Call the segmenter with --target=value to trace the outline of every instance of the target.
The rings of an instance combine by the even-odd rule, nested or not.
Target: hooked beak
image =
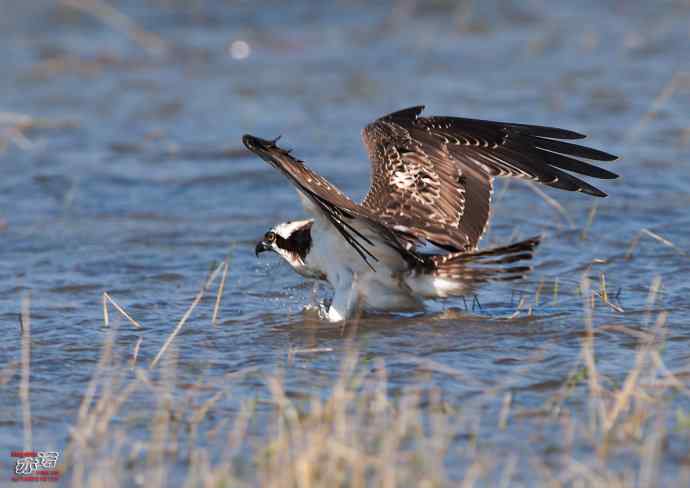
[[[260,253],[267,251],[272,250],[272,248],[270,244],[265,241],[262,240],[256,245],[255,250],[255,255],[258,257]]]

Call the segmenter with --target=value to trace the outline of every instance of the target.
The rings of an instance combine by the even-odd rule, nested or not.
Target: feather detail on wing
[[[486,281],[508,281],[522,278],[532,270],[531,266],[523,265],[514,266],[514,263],[531,260],[535,249],[542,239],[538,236],[529,239],[508,245],[477,252],[457,253],[452,253],[444,255],[426,256],[426,265],[419,268],[421,272],[436,277],[452,281],[469,282],[474,283]]]
[[[453,117],[419,117],[423,107],[419,106],[392,113],[377,120],[363,130],[363,140],[373,166],[372,184],[362,206],[376,213],[382,222],[405,229],[410,234],[451,251],[474,250],[488,225],[493,177],[512,176],[529,179],[560,189],[583,192],[602,197],[607,194],[565,171],[596,178],[611,179],[618,175],[575,158],[603,161],[615,160],[615,155],[560,140],[585,138],[582,134],[558,128]]]
[[[370,211],[355,203],[327,180],[308,168],[302,161],[293,157],[288,150],[282,149],[276,145],[277,140],[267,140],[245,134],[243,141],[246,147],[283,173],[296,188],[300,195],[307,199],[321,215],[325,217],[373,270],[374,268],[370,260],[379,261],[370,249],[376,244],[356,227],[366,226],[386,244],[399,252],[404,259],[411,263],[419,263],[421,258],[402,243],[399,237],[400,233],[380,223]]]

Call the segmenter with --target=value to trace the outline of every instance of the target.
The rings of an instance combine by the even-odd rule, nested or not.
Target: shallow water
[[[0,140],[8,143],[0,154],[0,296],[0,367],[19,361],[19,314],[21,297],[31,292],[31,401],[34,447],[64,449],[85,385],[95,369],[106,334],[100,297],[106,291],[145,327],[140,331],[120,320],[116,351],[127,359],[140,337],[139,363],[150,363],[213,267],[230,253],[231,264],[217,326],[210,326],[214,298],[204,299],[175,341],[178,386],[193,382],[202,373],[215,377],[252,367],[269,374],[282,367],[288,393],[297,396],[325,391],[338,373],[341,355],[354,346],[365,359],[385,361],[392,393],[411,385],[419,359],[451,367],[473,381],[435,373],[431,380],[450,402],[463,402],[485,387],[508,383],[515,411],[537,409],[554,395],[579,363],[584,325],[583,302],[577,290],[584,272],[591,276],[597,291],[601,272],[623,313],[597,302],[593,326],[612,324],[649,328],[645,311],[654,277],[661,277],[662,288],[651,308],[668,312],[664,361],[674,371],[690,368],[690,214],[690,79],[687,69],[690,10],[680,2],[636,6],[618,2],[541,3],[465,2],[456,8],[439,1],[430,9],[402,2],[394,6],[325,8],[294,2],[291,8],[203,1],[186,8],[182,2],[124,2],[117,6],[147,32],[160,36],[164,51],[149,50],[130,35],[110,28],[92,16],[48,2],[1,3],[0,38],[4,69],[0,70],[0,111],[26,114],[42,120],[19,136],[0,121]],[[480,309],[457,299],[434,305],[423,316],[366,318],[354,329],[317,323],[303,307],[313,302],[312,288],[273,256],[254,258],[254,241],[275,223],[303,216],[294,191],[277,172],[241,148],[241,134],[275,137],[351,196],[360,197],[366,192],[369,166],[358,136],[362,127],[379,115],[414,104],[427,104],[426,112],[559,126],[589,134],[588,144],[623,157],[609,167],[623,178],[596,184],[611,196],[603,200],[544,189],[564,207],[561,214],[520,182],[497,191],[492,227],[484,246],[544,233],[533,273],[525,282],[487,286],[479,292]],[[481,427],[499,452],[514,442],[527,442],[526,452],[548,457],[549,436],[561,435],[528,418],[501,432],[491,420]],[[601,373],[620,382],[634,361],[635,339],[620,332],[600,332],[595,345]],[[0,451],[20,449],[23,439],[17,374],[0,387]],[[218,414],[235,412],[240,398],[267,395],[255,377],[236,383],[234,396],[219,403]],[[670,443],[662,470],[670,482],[687,461],[688,436]],[[672,243],[672,247],[644,233],[628,258],[625,254],[644,228]],[[488,419],[497,417],[501,397],[484,407]],[[679,398],[674,407],[689,410],[687,399]],[[292,355],[289,351],[317,348],[317,352]],[[533,428],[547,441],[532,442]]]

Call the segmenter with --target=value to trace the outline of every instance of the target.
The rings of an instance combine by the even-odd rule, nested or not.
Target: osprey
[[[492,280],[517,280],[530,270],[529,266],[511,264],[531,259],[539,237],[500,247],[478,250],[478,242],[487,229],[494,177],[511,176],[533,180],[552,187],[604,197],[605,193],[567,172],[605,179],[617,178],[616,174],[578,159],[613,161],[617,156],[562,140],[582,139],[585,135],[559,128],[441,116],[421,117],[422,105],[392,113],[376,120],[363,130],[362,137],[373,167],[370,190],[361,203],[356,203],[274,141],[246,135],[242,139],[246,147],[283,173],[294,186],[310,219],[282,223],[272,228],[256,246],[256,254],[269,250],[277,253],[305,278],[327,281],[334,288],[334,295],[325,315],[330,322],[349,319],[359,310],[382,311],[407,311],[421,309],[424,300],[464,295],[476,284]],[[437,252],[425,251],[431,244]]]

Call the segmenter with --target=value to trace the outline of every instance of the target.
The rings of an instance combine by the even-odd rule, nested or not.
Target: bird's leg
[[[358,310],[359,298],[356,288],[356,275],[354,275],[351,282],[343,283],[336,287],[332,302],[326,315],[327,320],[331,322],[339,322],[351,318],[356,310]]]
[[[330,307],[332,300],[333,299],[325,298],[319,302],[315,307],[318,311],[319,317],[322,320],[328,320],[328,311]]]
[[[475,303],[481,313],[483,310],[481,305],[476,294],[475,294],[473,299],[473,303],[472,310],[473,312],[475,309]]]

